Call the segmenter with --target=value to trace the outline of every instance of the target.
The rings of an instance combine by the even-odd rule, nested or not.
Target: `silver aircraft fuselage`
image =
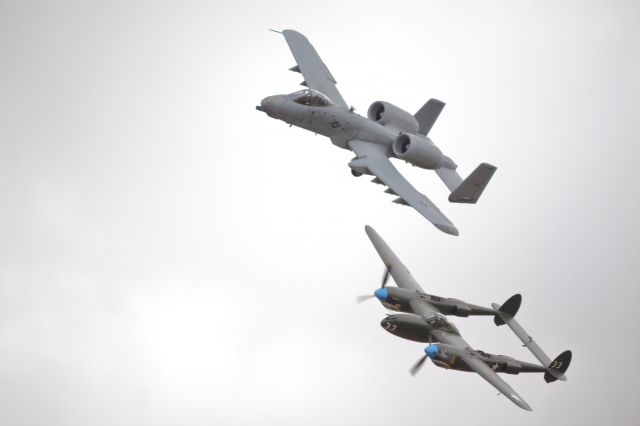
[[[391,145],[400,132],[375,122],[352,111],[332,103],[322,106],[305,105],[295,102],[290,95],[274,95],[266,98],[261,101],[260,109],[273,118],[279,119],[291,125],[305,129],[330,138],[333,144],[344,149],[349,149],[347,142],[354,139],[372,142],[386,146],[388,155],[392,157]]]

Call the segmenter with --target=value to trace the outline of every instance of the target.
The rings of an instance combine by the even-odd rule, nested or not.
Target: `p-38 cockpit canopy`
[[[449,322],[445,315],[435,312],[433,312],[424,317],[424,320],[435,330],[441,330],[455,335],[460,336],[460,333],[453,323]]]
[[[320,107],[325,106],[332,105],[333,103],[327,96],[316,90],[311,89],[307,89],[298,91],[287,96],[295,102],[303,105]]]

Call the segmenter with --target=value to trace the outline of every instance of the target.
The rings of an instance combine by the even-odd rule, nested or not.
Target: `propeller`
[[[419,372],[427,358],[434,358],[438,351],[438,346],[432,344],[432,338],[433,337],[429,336],[429,344],[424,350],[425,354],[413,365],[409,371],[412,376],[414,376]]]
[[[356,301],[358,303],[362,303],[370,299],[375,297],[375,295],[371,294],[369,295],[361,295],[357,296]]]
[[[356,297],[356,302],[358,303],[362,303],[366,301],[375,297],[379,297],[378,294],[380,294],[381,295],[385,293],[379,293],[379,288],[374,294],[366,295],[360,295]],[[381,285],[381,290],[385,288],[389,278],[390,274],[390,269],[387,267],[384,272]],[[386,299],[386,296],[382,297]]]
[[[385,288],[389,278],[390,274],[390,270],[388,267],[386,268],[383,276],[381,288]]]
[[[411,367],[410,372],[411,375],[414,376],[419,372],[424,363],[428,357],[428,355],[426,354],[423,356]]]

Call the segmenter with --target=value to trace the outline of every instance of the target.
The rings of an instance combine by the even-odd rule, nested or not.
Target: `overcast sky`
[[[640,211],[638,184],[640,76],[640,5],[633,1],[476,2],[411,1],[323,2],[237,0],[223,4],[212,1],[112,2],[0,1],[0,425],[354,425],[477,424],[510,425],[636,424],[640,315],[638,311]],[[286,70],[295,64],[283,37],[266,29],[293,28],[307,35],[331,70],[345,99],[363,115],[371,102],[384,99],[413,113],[431,96],[448,103],[430,136],[466,177],[481,161],[499,167],[478,206],[449,204],[446,189],[434,173],[397,163],[400,170],[456,224],[461,237],[444,235],[413,210],[393,203],[381,187],[352,177],[346,164],[353,157],[324,138],[271,119],[254,108],[264,96],[300,90],[301,76]],[[552,358],[567,348],[575,354],[566,382],[546,384],[541,375],[503,376],[535,410],[531,413],[517,408],[476,375],[440,369],[429,363],[415,379],[407,373],[425,346],[389,335],[378,325],[386,310],[376,301],[356,306],[354,296],[376,290],[384,268],[364,232],[364,224],[372,225],[398,254],[427,292],[485,305],[523,293],[520,321]],[[479,349],[535,361],[508,329],[495,327],[490,318],[453,318],[466,340]]]

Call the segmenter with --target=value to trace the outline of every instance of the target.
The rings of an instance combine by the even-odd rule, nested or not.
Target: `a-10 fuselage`
[[[376,123],[354,112],[325,99],[317,92],[313,94],[314,98],[309,97],[309,102],[295,101],[299,96],[304,99],[306,93],[312,92],[307,90],[288,95],[278,95],[267,97],[261,101],[261,109],[271,117],[282,120],[287,123],[313,132],[331,138],[332,142],[341,148],[348,149],[347,141],[354,139],[363,140],[390,145],[397,136],[399,132]]]
[[[410,115],[387,103],[375,102],[369,110],[369,117],[365,117],[334,103],[321,93],[308,89],[287,95],[275,95],[263,99],[258,109],[273,118],[279,119],[291,125],[305,129],[330,138],[333,144],[344,149],[349,149],[348,142],[354,140],[368,141],[384,146],[388,157],[394,157],[410,161],[402,156],[412,143],[420,146],[419,160],[413,164],[424,169],[436,169],[444,166],[455,167],[452,161],[442,153],[426,135],[416,134],[419,125]],[[401,139],[402,134],[410,135],[410,139]],[[385,121],[388,116],[392,122]]]

